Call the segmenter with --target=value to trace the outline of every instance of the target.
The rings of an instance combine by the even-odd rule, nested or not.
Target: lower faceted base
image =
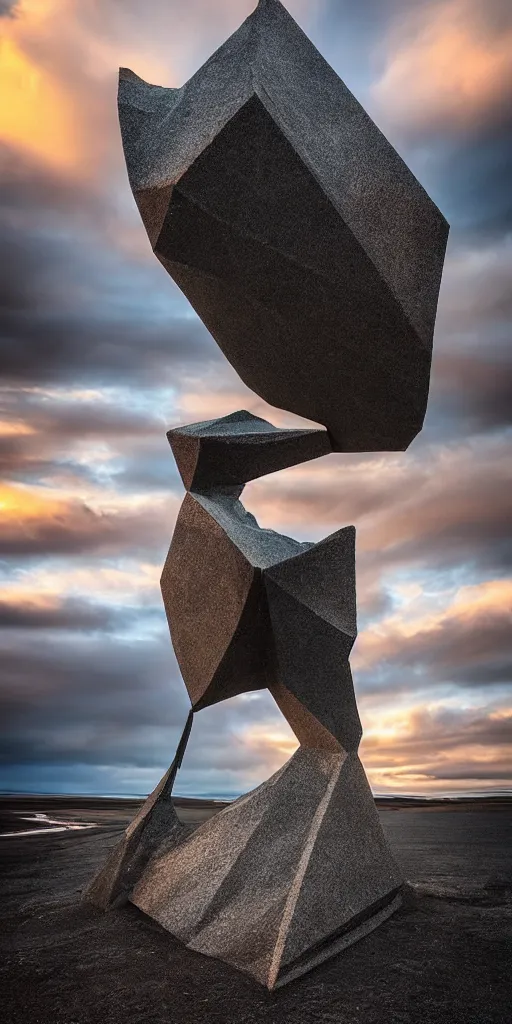
[[[193,950],[221,960],[245,972],[270,989],[282,986],[369,933],[400,905],[401,876],[385,840],[365,773],[357,756],[301,747],[285,766],[260,787],[228,806],[176,845],[160,847],[143,870],[131,896],[132,902]]]
[[[310,953],[281,971],[273,987],[278,988],[303,975],[326,960],[352,945],[370,933],[393,914],[402,904],[402,896],[399,889],[386,904],[364,921],[346,931],[341,935],[335,935],[321,944],[321,948],[312,949]]]

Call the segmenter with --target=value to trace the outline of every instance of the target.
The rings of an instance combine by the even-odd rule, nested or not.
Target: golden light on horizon
[[[37,520],[42,516],[53,516],[63,512],[63,502],[49,491],[39,491],[33,488],[6,483],[0,483],[0,509],[2,509],[4,520],[9,519],[17,520],[20,524],[24,520]]]

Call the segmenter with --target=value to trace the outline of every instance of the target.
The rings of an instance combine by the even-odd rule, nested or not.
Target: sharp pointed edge
[[[399,909],[402,904],[402,885],[369,908],[367,914],[361,916],[362,920],[358,923],[349,923],[348,927],[341,929],[339,934],[329,937],[305,958],[283,969],[273,986],[274,990],[279,988],[300,977],[325,961],[331,958],[370,933],[386,920]]]
[[[170,184],[159,188],[134,190],[134,195],[140,214],[152,247],[154,249],[160,235],[170,204],[174,185]]]
[[[355,527],[349,526],[337,531],[308,549],[266,569],[265,574],[280,588],[335,628],[352,638],[353,643],[357,635],[357,618],[355,580]],[[341,559],[341,579],[338,591],[339,595],[338,603],[341,607],[329,607],[329,603],[326,599],[326,589],[318,569],[318,561],[323,562],[333,580],[340,581],[340,564]],[[333,556],[337,556],[338,565],[333,561],[332,570],[327,564],[331,551]],[[318,583],[315,591],[316,579]]]
[[[125,67],[119,67],[119,82],[130,81],[139,83],[145,85],[147,84],[143,79],[130,69]]]
[[[319,719],[293,691],[281,682],[269,684],[269,691],[295,734],[302,747],[317,749],[338,753],[350,750],[329,729],[327,725],[323,724]],[[350,749],[355,745],[351,743]]]
[[[201,421],[175,427],[168,431],[168,437],[173,434],[204,438],[224,438],[237,437],[247,433],[252,433],[256,434],[277,432],[279,428],[277,428],[262,417],[258,417],[246,410],[242,409],[222,417],[209,420]],[[242,426],[243,430],[236,430],[237,426]],[[228,430],[231,425],[233,430]]]
[[[171,799],[172,786],[190,732],[191,722],[191,713],[189,713],[175,759],[168,770],[147,799],[109,855],[106,861],[85,892],[83,899],[105,910],[125,902],[152,854],[164,839],[169,843],[178,844],[187,831],[178,818]]]

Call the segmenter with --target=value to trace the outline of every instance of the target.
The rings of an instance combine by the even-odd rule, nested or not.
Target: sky
[[[249,0],[0,0],[0,357],[2,372],[0,423],[0,630],[3,728],[0,791],[142,794],[152,789],[171,761],[188,709],[188,698],[173,654],[158,583],[183,491],[165,434],[169,427],[247,409],[280,425],[295,426],[299,419],[268,406],[243,386],[187,302],[153,255],[129,189],[116,119],[117,69],[121,64],[156,85],[180,86],[251,11]],[[356,525],[359,632],[351,660],[364,734],[360,753],[375,793],[446,794],[512,788],[512,540],[511,432],[512,424],[512,6],[504,0],[287,0],[287,7],[412,169],[452,225],[437,318],[429,408],[423,430],[406,453],[334,455],[252,482],[243,501],[265,527],[314,541],[350,523]],[[177,794],[231,796],[246,791],[270,775],[292,754],[297,742],[268,693],[259,691],[199,712],[176,787]]]

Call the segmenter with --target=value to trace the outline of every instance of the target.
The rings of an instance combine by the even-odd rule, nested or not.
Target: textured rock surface
[[[436,206],[354,97],[277,0],[264,0],[242,26],[181,89],[165,89],[147,84],[125,68],[120,73],[119,114],[129,179],[156,256],[176,281],[244,382],[269,402],[327,426],[336,451],[405,449],[421,428],[427,403],[433,332],[448,226]]]
[[[216,815],[179,846],[152,860],[130,898],[135,904],[196,951],[222,959],[253,976],[269,988],[277,987],[361,937],[397,908],[400,902],[401,875],[385,841],[369,786],[357,756],[301,747],[285,766],[260,787]]]
[[[311,460],[332,451],[330,440],[326,431],[317,429],[281,430],[264,420],[244,410],[219,419],[175,428],[166,433],[185,487],[188,491],[200,491],[214,487],[237,487],[261,476]]]

